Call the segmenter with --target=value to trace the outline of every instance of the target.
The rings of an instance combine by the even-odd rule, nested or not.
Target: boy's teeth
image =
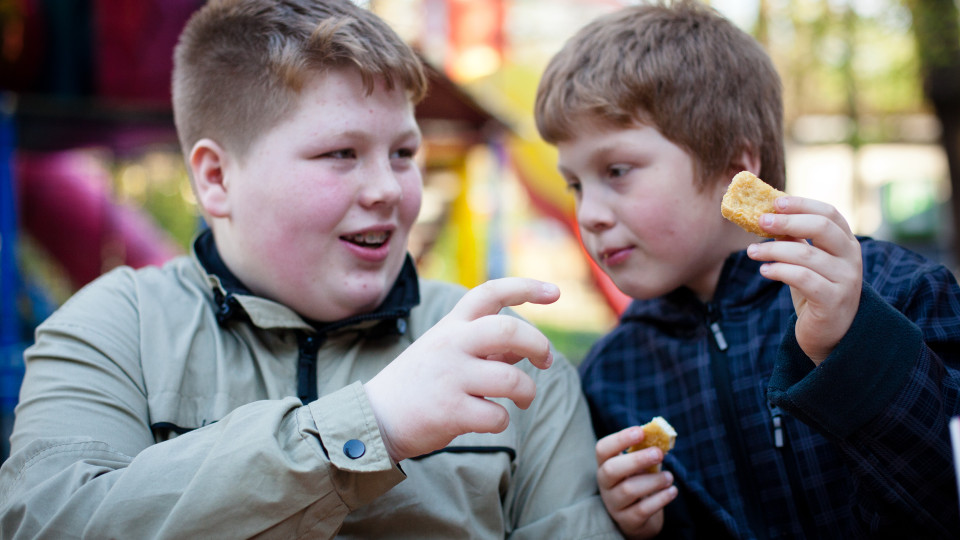
[[[349,241],[360,244],[372,244],[376,245],[384,243],[387,240],[389,233],[381,231],[382,232],[368,232],[351,235],[344,237]]]

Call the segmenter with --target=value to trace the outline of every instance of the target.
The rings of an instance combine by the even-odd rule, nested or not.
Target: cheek
[[[350,205],[343,204],[344,194],[316,191],[292,190],[282,200],[262,201],[260,206],[253,209],[262,213],[256,221],[256,227],[250,234],[257,237],[264,255],[278,261],[282,259],[290,265],[292,259],[312,257],[329,249],[329,243],[337,239],[331,237]]]
[[[624,205],[622,211],[623,219],[627,222],[634,233],[645,238],[649,242],[656,242],[674,235],[679,218],[673,205],[668,203],[668,199],[658,198],[651,198]]]
[[[282,218],[291,222],[303,222],[303,228],[311,229],[315,231],[331,229],[342,220],[353,204],[355,197],[355,191],[345,182],[328,182],[322,184],[316,183],[312,185],[306,184],[307,188],[301,188],[291,193],[287,200],[286,210],[280,212],[288,214]]]
[[[422,184],[418,174],[416,178],[412,178],[404,184],[402,199],[399,205],[399,211],[400,221],[409,229],[415,221],[419,214],[422,200]]]

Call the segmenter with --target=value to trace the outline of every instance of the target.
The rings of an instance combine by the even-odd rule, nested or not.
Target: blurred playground
[[[0,453],[3,457],[23,368],[21,353],[31,340],[33,328],[80,287],[117,265],[152,266],[187,251],[201,224],[173,129],[169,100],[170,55],[182,25],[203,0],[0,0],[0,379]],[[558,283],[563,296],[555,306],[521,306],[520,312],[542,328],[574,363],[580,360],[596,337],[613,327],[627,300],[595,267],[578,244],[572,201],[556,171],[554,151],[539,139],[532,124],[532,104],[541,68],[567,37],[588,20],[630,2],[570,0],[372,0],[367,3],[416,47],[430,67],[431,91],[416,111],[426,140],[420,157],[424,172],[424,204],[409,247],[423,275],[473,286],[492,278],[519,274]],[[954,265],[949,162],[940,142],[942,127],[924,96],[909,11],[897,2],[779,2],[749,2],[712,2],[767,46],[783,75],[788,109],[788,192],[826,200],[837,206],[859,233],[894,240]]]

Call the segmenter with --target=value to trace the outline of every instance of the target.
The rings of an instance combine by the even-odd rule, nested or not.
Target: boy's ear
[[[753,145],[748,144],[744,144],[739,154],[735,156],[730,165],[731,171],[734,174],[746,170],[756,175],[760,175],[761,160],[758,152],[754,149]]]
[[[226,217],[229,212],[229,200],[227,196],[227,187],[224,168],[227,157],[225,150],[217,143],[210,139],[201,139],[194,145],[189,157],[189,162],[196,187],[198,202],[210,217]]]

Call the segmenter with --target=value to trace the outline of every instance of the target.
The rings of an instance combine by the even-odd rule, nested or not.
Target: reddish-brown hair
[[[551,60],[538,86],[535,108],[536,125],[543,139],[552,144],[572,139],[585,118],[624,128],[639,123],[656,127],[665,137],[691,153],[701,183],[725,173],[745,148],[751,150],[762,161],[759,176],[772,186],[782,189],[785,181],[782,122],[781,82],[771,61],[759,43],[714,10],[691,1],[683,1],[628,7],[598,18],[577,32]]]
[[[307,75],[328,69],[349,66],[358,69],[367,93],[373,92],[377,80],[384,81],[388,89],[399,87],[408,91],[414,104],[426,94],[427,82],[419,57],[387,24],[374,14],[346,0],[211,0],[192,16],[182,32],[174,53],[173,92],[174,116],[182,148],[186,155],[200,138],[209,137],[241,157],[258,135],[274,126],[290,112]]]

